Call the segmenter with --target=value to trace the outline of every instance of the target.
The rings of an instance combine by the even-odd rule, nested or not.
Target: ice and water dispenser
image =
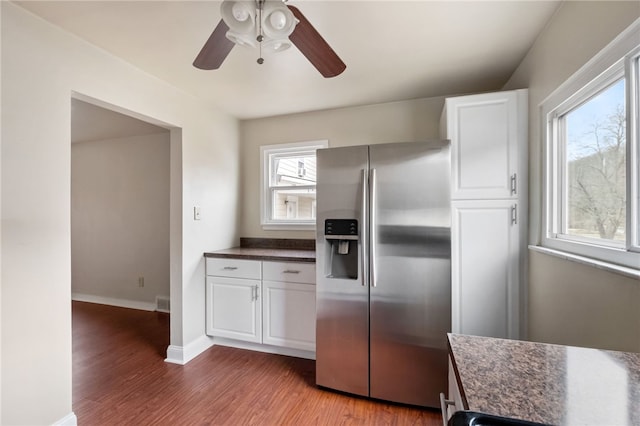
[[[324,234],[326,242],[326,254],[325,274],[326,278],[354,279],[358,279],[358,242],[359,236],[358,221],[355,219],[326,219],[324,225]]]

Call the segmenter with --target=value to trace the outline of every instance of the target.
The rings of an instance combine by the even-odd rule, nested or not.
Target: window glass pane
[[[273,154],[271,157],[271,186],[288,186],[311,185],[315,185],[316,177],[316,159],[315,152],[293,155],[279,154]]]
[[[576,236],[605,240],[625,241],[626,191],[625,187],[626,171],[626,156],[624,79],[621,79],[563,116],[566,134],[565,174],[564,225],[563,233]]]
[[[293,219],[300,220],[314,220],[316,216],[316,194],[315,189],[273,189],[273,219],[278,220],[289,220]]]

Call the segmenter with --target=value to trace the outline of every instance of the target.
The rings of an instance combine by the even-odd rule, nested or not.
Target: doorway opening
[[[171,306],[171,300],[180,300],[182,249],[181,248],[182,196],[181,152],[182,132],[180,128],[144,115],[74,92],[71,97],[71,241],[72,299],[74,304],[85,302],[164,313],[171,329],[181,330],[181,312],[179,306]],[[164,359],[167,347],[156,351]]]

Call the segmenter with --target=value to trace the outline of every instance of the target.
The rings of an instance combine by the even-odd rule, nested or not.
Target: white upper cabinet
[[[527,90],[512,91],[447,98],[441,121],[442,138],[451,139],[452,170],[452,332],[459,333],[512,339],[525,338],[526,325],[522,317],[526,293],[527,172]]]
[[[521,170],[526,170],[523,163],[526,153],[518,150],[527,150],[526,145],[519,142],[526,140],[526,122],[527,90],[512,91],[455,97],[446,99],[441,125],[442,137],[452,141],[452,199],[497,199],[516,198],[521,190],[524,181]]]

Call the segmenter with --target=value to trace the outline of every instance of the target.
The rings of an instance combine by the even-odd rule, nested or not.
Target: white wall
[[[260,225],[260,146],[303,141],[328,139],[330,147],[439,139],[439,121],[445,98],[436,97],[357,107],[328,110],[242,121],[242,216],[241,237],[287,238],[315,238],[314,231],[264,231]]]
[[[637,280],[535,252],[530,252],[529,297],[529,339],[538,341],[632,351],[640,351],[640,284]],[[541,204],[541,146],[539,104],[561,84],[640,16],[640,1],[619,2],[607,1],[596,2],[566,1],[560,7],[507,84],[504,89],[528,87],[529,91],[530,224],[530,243],[537,244],[540,238]]]
[[[171,344],[183,347],[204,336],[204,251],[227,247],[237,240],[238,147],[239,133],[237,121],[190,96],[26,12],[12,3],[2,1],[2,192],[2,305],[1,309],[2,345],[2,424],[50,424],[72,413],[71,343],[70,152],[70,105],[73,92],[104,102],[123,112],[144,117],[166,127],[171,127],[171,218],[172,292]],[[192,205],[202,206],[202,221],[192,221]]]
[[[0,323],[0,423],[2,418],[2,384],[2,369],[3,364],[2,359],[2,327]],[[2,261],[1,263],[2,255],[2,245],[0,242],[0,321],[2,318]],[[2,160],[2,133],[0,130],[0,189],[2,182]],[[2,44],[2,33],[1,29],[2,15],[2,8],[0,5],[0,47]],[[2,97],[2,68],[0,64],[0,100]],[[0,129],[2,129],[2,120],[3,114],[2,102],[0,102]],[[0,190],[0,212],[2,205],[1,189]],[[2,240],[2,227],[0,224],[0,241]]]
[[[72,290],[74,298],[93,300],[114,299],[119,305],[153,309],[156,296],[170,296],[169,277],[170,176],[170,134],[167,130],[163,133],[71,144],[71,256]],[[138,277],[144,277],[144,287],[139,287]]]

